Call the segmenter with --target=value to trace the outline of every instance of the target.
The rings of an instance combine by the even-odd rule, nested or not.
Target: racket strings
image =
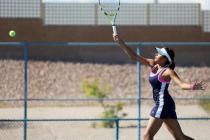
[[[114,0],[110,1],[109,2],[108,4],[107,0],[101,0],[100,2],[101,10],[102,10],[106,13],[110,15],[111,15],[117,12],[118,11],[119,11],[120,4],[118,0]]]
[[[108,4],[104,4],[102,7],[103,10],[107,12],[117,12],[118,10],[118,5],[114,6],[116,5]]]

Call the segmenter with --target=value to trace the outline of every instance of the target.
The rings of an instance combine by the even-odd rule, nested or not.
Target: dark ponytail
[[[174,61],[173,60],[171,64],[169,64],[169,68],[173,70],[175,69],[175,65],[176,66]]]
[[[174,57],[175,59],[175,53],[172,49],[168,48],[165,48],[167,52],[172,60],[172,61],[171,65],[169,61],[166,62],[166,66],[167,64],[169,68],[173,70],[174,70],[176,65],[175,64]]]

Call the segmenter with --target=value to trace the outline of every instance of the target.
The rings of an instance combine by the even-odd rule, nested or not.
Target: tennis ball
[[[12,31],[9,31],[9,36],[11,37],[15,37],[16,36],[16,32],[14,30],[10,30]]]

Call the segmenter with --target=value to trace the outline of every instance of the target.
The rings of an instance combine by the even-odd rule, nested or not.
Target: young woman
[[[113,35],[114,41],[117,41],[125,53],[133,60],[139,61],[139,62],[148,66],[152,69],[151,70],[149,77],[149,81],[153,89],[153,98],[155,102],[155,105],[152,110],[150,114],[150,118],[145,132],[144,135],[144,140],[153,140],[154,135],[155,135],[162,125],[164,123],[169,131],[173,136],[176,140],[194,140],[183,133],[179,124],[177,120],[177,116],[175,110],[175,104],[173,100],[168,91],[168,87],[170,83],[171,80],[174,80],[182,89],[187,90],[204,90],[204,83],[202,82],[197,82],[193,84],[189,84],[182,81],[174,70],[175,66],[174,60],[175,54],[173,50],[168,48],[156,48],[157,52],[154,59],[149,59],[142,56],[137,55],[132,49],[128,47],[125,43],[118,35],[116,36]]]

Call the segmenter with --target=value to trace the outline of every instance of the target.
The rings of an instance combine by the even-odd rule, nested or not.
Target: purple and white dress
[[[152,87],[153,95],[153,99],[155,103],[155,105],[151,111],[150,115],[153,117],[163,119],[177,119],[177,116],[175,110],[175,103],[171,96],[170,95],[168,91],[168,86],[169,88],[170,81],[165,81],[162,76],[163,72],[169,67],[164,67],[160,69],[162,70],[157,71],[157,65],[155,65],[152,69],[152,70],[149,77],[149,81]]]

